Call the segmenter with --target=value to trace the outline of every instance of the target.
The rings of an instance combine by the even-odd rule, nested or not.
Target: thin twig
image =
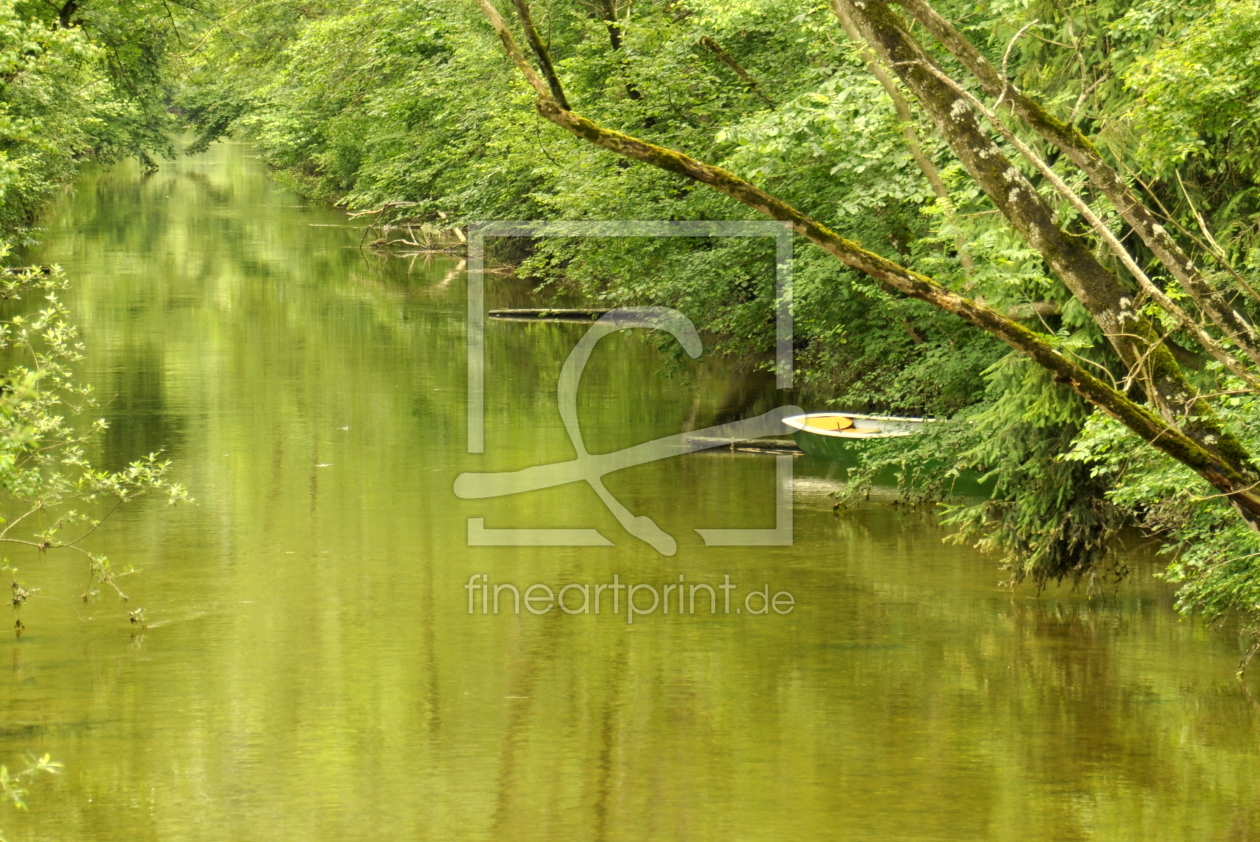
[[[1034,20],[1022,27],[1009,42],[1004,53],[1001,66],[1001,76],[1004,86],[1003,90],[994,107],[995,111],[1000,108],[1011,85],[1008,73],[1008,64],[1011,52],[1019,39],[1030,29],[1038,24],[1039,20]]]
[[[178,59],[185,59],[197,53],[214,32],[218,28],[227,20],[243,10],[254,4],[257,0],[249,0],[247,2],[213,22],[210,27],[203,36],[192,49],[185,53],[174,55],[173,58]]]

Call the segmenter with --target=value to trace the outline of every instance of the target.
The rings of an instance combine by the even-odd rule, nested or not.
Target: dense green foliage
[[[98,92],[90,69],[93,49],[79,31],[54,29],[19,15],[14,0],[7,0],[0,4],[0,52],[3,69],[0,75],[0,228],[9,234],[29,226],[34,213],[55,186],[72,174],[76,157],[91,143],[89,139]]]
[[[1067,350],[1100,370],[1120,371],[1096,324],[964,174],[932,130],[919,123],[917,136],[951,192],[945,201],[929,188],[887,95],[823,2],[678,2],[592,5],[555,0],[532,5],[569,99],[584,116],[735,171],[863,244],[1001,309],[1042,306],[1035,321]],[[497,218],[753,219],[749,209],[681,180],[600,151],[531,116],[532,93],[519,81],[475,6],[422,2],[263,4],[235,13],[194,58],[184,99],[204,142],[236,129],[259,141],[267,160],[308,191],[361,209],[414,201],[403,213],[431,221]],[[922,490],[946,491],[954,471],[977,468],[990,476],[992,500],[950,510],[965,537],[1006,553],[1016,579],[1095,576],[1105,569],[1107,539],[1134,518],[1174,538],[1184,605],[1216,615],[1258,605],[1257,536],[1189,470],[1155,452],[987,335],[916,301],[871,285],[814,249],[798,249],[794,304],[805,401],[952,418],[923,439],[907,480]],[[1095,138],[1149,195],[1221,284],[1233,285],[1234,306],[1254,317],[1258,301],[1240,293],[1256,272],[1254,163],[1257,5],[1253,2],[1183,3],[1140,0],[1067,6],[1040,2],[937,7],[1022,85]],[[765,249],[750,243],[553,240],[536,244],[521,270],[538,281],[611,303],[665,303],[687,312],[716,336],[721,348],[766,355],[771,346],[772,275]],[[1215,395],[1231,430],[1255,447],[1254,399],[1217,365],[1185,352],[1196,387]],[[1165,319],[1174,343],[1193,346]],[[1076,212],[1064,202],[1058,212],[1071,225]],[[1175,281],[1155,276],[1177,298]]]
[[[162,3],[133,2],[117,3],[69,3],[60,8],[44,3],[0,0],[0,237],[22,237],[53,190],[72,175],[78,162],[87,158],[107,160],[122,155],[136,155],[151,163],[151,154],[170,154],[172,120],[167,111],[167,44],[175,32]]]
[[[752,218],[747,209],[640,167],[630,167],[528,117],[530,96],[515,82],[475,6],[424,3],[257,6],[232,18],[235,27],[258,37],[221,37],[208,44],[184,101],[204,132],[225,132],[224,114],[238,114],[234,124],[260,141],[267,159],[309,192],[365,209],[396,201],[419,202],[405,214],[430,219],[562,218],[693,219]],[[914,251],[933,261],[933,197],[904,149],[896,116],[846,45],[823,40],[821,49],[800,34],[833,26],[829,11],[767,5],[749,12],[641,10],[651,25],[623,25],[621,49],[612,50],[606,24],[581,7],[554,4],[547,24],[571,97],[593,115],[629,127],[648,127],[654,140],[727,161],[730,167],[757,175],[800,204],[826,217],[838,210],[862,238],[895,254]],[[795,304],[807,371],[818,391],[872,405],[947,415],[968,403],[980,383],[980,370],[1000,355],[994,343],[915,302],[836,280],[844,274],[818,254],[799,255]],[[665,301],[679,306],[736,349],[768,348],[771,266],[765,249],[736,244],[661,245],[559,242],[546,244],[524,267],[538,277],[613,302]],[[698,42],[706,34],[742,58],[752,54],[748,72],[786,104],[773,110]],[[286,14],[292,23],[288,42],[278,43]]]
[[[32,239],[38,211],[55,190],[71,176],[80,162],[135,155],[152,166],[151,153],[170,154],[171,117],[166,110],[167,43],[176,31],[166,4],[145,2],[52,4],[0,0],[0,264],[9,264],[12,246]],[[67,282],[57,267],[4,269],[0,281],[0,353],[3,359],[0,404],[0,543],[45,551],[66,549],[86,560],[89,574],[82,598],[89,601],[104,586],[122,595],[117,579],[123,573],[84,542],[118,504],[146,492],[160,491],[180,500],[185,492],[167,478],[168,464],[151,453],[119,471],[101,471],[86,458],[86,445],[105,428],[90,415],[96,407],[89,387],[77,382],[74,369],[83,352],[73,322],[59,295]],[[19,610],[33,592],[6,558],[0,567],[11,579],[11,606]],[[143,609],[131,608],[131,622],[143,622]]]
[[[399,204],[393,213],[440,226],[480,219],[748,219],[752,210],[680,178],[599,151],[532,114],[533,92],[518,78],[475,2],[269,2],[175,7],[134,0],[129,4],[3,5],[5,36],[16,72],[3,75],[5,225],[14,229],[79,156],[161,151],[170,78],[181,78],[173,99],[196,134],[193,150],[235,131],[255,139],[276,171],[306,192],[362,210]],[[862,46],[849,41],[828,3],[689,0],[585,3],[551,0],[530,7],[572,105],[587,118],[734,171],[873,250],[1020,319],[1069,354],[1140,397],[1094,319],[968,177],[947,144],[920,114],[907,131]],[[1005,554],[1016,579],[1082,579],[1105,571],[1110,536],[1134,519],[1171,537],[1184,604],[1215,616],[1260,605],[1257,535],[1198,476],[1144,444],[988,334],[856,274],[815,249],[799,247],[793,297],[803,402],[942,417],[911,458],[872,450],[872,471],[886,458],[917,467],[902,473],[919,494],[941,497],[959,470],[984,471],[994,491],[986,503],[953,503],[950,515],[964,538]],[[1035,2],[936,5],[939,11],[1025,90],[1091,137],[1247,320],[1256,320],[1260,261],[1255,152],[1260,6],[1247,0],[1130,0],[1070,5]],[[519,270],[539,283],[606,303],[661,303],[680,308],[708,331],[718,348],[767,361],[772,344],[773,272],[765,244],[729,241],[552,240],[530,244]],[[1143,312],[1166,334],[1189,378],[1253,454],[1260,443],[1251,391],[1195,349],[1195,340],[1163,310],[1143,300]],[[1124,239],[1128,229],[1054,149],[1027,131],[1024,136]],[[1131,235],[1132,256],[1175,301],[1188,301],[1177,284]],[[1089,230],[1076,208],[1052,197],[1061,224],[1080,235]],[[933,45],[944,68],[965,79],[956,61]],[[948,191],[932,188],[919,149]]]

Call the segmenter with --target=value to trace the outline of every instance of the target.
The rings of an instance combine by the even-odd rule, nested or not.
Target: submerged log
[[[792,439],[761,439],[743,440],[695,436],[685,438],[686,443],[690,445],[703,445],[709,448],[726,445],[733,450],[768,453],[799,455],[803,455],[804,451]]]
[[[607,309],[589,308],[525,308],[523,309],[491,309],[488,314],[490,318],[504,320],[567,322],[587,323],[596,321],[611,310]]]

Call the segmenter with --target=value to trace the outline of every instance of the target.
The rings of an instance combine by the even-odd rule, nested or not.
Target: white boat
[[[924,423],[929,419],[871,415],[842,412],[817,412],[783,418],[783,423],[793,429],[793,437],[801,449],[812,455],[832,459],[852,459],[852,452],[847,450],[847,440],[905,437],[920,432]]]

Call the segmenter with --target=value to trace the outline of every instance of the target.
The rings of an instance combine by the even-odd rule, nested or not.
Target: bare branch
[[[1256,299],[1260,301],[1260,294],[1238,273],[1232,267],[1224,250],[1216,240],[1203,217],[1195,205],[1186,188],[1179,171],[1173,171],[1183,196],[1208,244],[1208,251],[1232,274],[1243,289]]]
[[[1255,389],[1260,389],[1260,378],[1246,368],[1163,291],[1154,284],[1104,222],[1097,216],[1089,205],[1033,150],[1002,122],[994,110],[988,108],[969,92],[937,68],[929,67],[930,71],[961,96],[967,99],[1006,140],[1049,181],[1058,193],[1068,200],[1086,220],[1136,281],[1141,289],[1154,300],[1215,359],[1235,375]]]
[[[718,59],[735,73],[755,95],[772,108],[776,106],[775,101],[765,94],[757,82],[746,69],[715,40],[706,35],[700,38],[700,43],[712,52]]]
[[[496,9],[488,0],[477,0],[480,6],[501,40],[505,50],[525,78],[540,98],[555,103],[554,99],[549,88],[532,68]]]

